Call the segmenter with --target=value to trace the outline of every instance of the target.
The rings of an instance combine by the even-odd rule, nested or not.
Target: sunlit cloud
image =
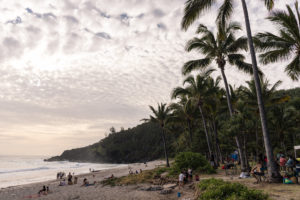
[[[118,130],[121,126],[127,128],[139,124],[141,119],[149,115],[148,105],[170,101],[170,90],[182,83],[181,66],[188,60],[202,57],[195,52],[189,53],[184,52],[185,43],[194,36],[195,27],[200,23],[206,24],[210,29],[215,30],[215,8],[201,17],[187,32],[183,32],[180,27],[184,4],[184,0],[112,0],[108,1],[68,0],[57,1],[51,0],[40,1],[26,0],[22,1],[14,0],[5,0],[1,5],[0,42],[2,46],[0,53],[0,115],[1,119],[0,140],[0,154],[5,154],[9,152],[13,154],[57,154],[68,148],[73,148],[90,144],[99,141],[111,126],[115,126]],[[269,14],[263,5],[263,1],[249,1],[249,11],[253,29],[253,33],[264,30],[276,31],[276,27],[263,18]],[[281,63],[262,67],[267,78],[274,82],[280,79],[284,81],[281,88],[289,88],[295,85],[283,72]],[[227,67],[226,72],[229,83],[233,85],[239,85],[250,79],[248,75],[236,71],[234,67]],[[242,10],[239,4],[236,4],[233,19],[244,25]],[[277,8],[285,8],[282,1],[277,3]],[[217,71],[213,76],[219,76]]]

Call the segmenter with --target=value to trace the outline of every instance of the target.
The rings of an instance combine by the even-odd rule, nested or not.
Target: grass
[[[170,170],[170,168],[162,167],[161,167],[154,169],[150,170],[146,170],[141,173],[137,174],[133,174],[126,176],[120,177],[118,178],[108,179],[101,181],[101,184],[104,186],[108,185],[111,186],[124,185],[128,185],[144,183],[153,183],[153,180],[156,179],[160,178],[160,175],[165,172],[169,172]]]

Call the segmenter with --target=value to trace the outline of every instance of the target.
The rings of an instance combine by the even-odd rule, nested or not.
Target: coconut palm
[[[170,109],[166,104],[162,103],[160,105],[159,103],[156,111],[154,108],[155,107],[149,106],[149,107],[153,114],[153,117],[151,114],[149,119],[146,121],[151,121],[159,124],[162,129],[162,137],[164,148],[165,157],[166,161],[166,166],[169,167],[170,167],[169,162],[167,148],[166,144],[165,131],[165,127],[170,117]]]
[[[270,32],[260,33],[256,35],[256,41],[255,39],[256,48],[257,48],[265,53],[260,54],[260,62],[264,64],[274,63],[280,61],[290,61],[285,67],[285,71],[292,80],[299,80],[300,74],[300,29],[299,25],[300,21],[300,16],[298,6],[298,1],[295,4],[296,13],[294,13],[289,5],[287,5],[287,11],[276,11],[272,12],[268,19],[274,23],[278,28],[279,32],[278,36]]]
[[[257,96],[257,101],[261,120],[263,136],[264,136],[265,148],[268,159],[268,167],[269,181],[274,182],[278,182],[282,180],[277,164],[274,158],[273,151],[272,147],[270,143],[269,134],[267,126],[267,121],[262,97],[261,92],[261,88],[259,78],[259,72],[258,70],[256,56],[254,48],[250,23],[246,1],[245,0],[241,0],[242,5],[244,13],[245,22],[247,34],[249,50],[250,50],[253,72],[253,78],[255,83]],[[205,11],[209,9],[220,1],[214,0],[187,0],[185,4],[184,15],[181,25],[182,29],[187,30],[190,25]],[[230,18],[233,11],[233,0],[221,0],[223,2],[219,8],[219,14],[217,18],[218,21],[223,23]],[[274,6],[274,0],[263,0],[268,10],[271,10]]]
[[[187,43],[186,51],[197,50],[202,54],[206,56],[201,59],[189,61],[183,65],[183,74],[187,74],[193,70],[201,68],[205,68],[210,65],[214,60],[221,72],[225,87],[227,102],[230,116],[233,116],[233,111],[229,90],[227,79],[225,74],[225,70],[226,62],[237,67],[239,70],[243,70],[244,72],[251,73],[252,69],[251,65],[244,62],[245,58],[243,55],[238,53],[239,51],[247,49],[247,39],[243,37],[235,38],[235,32],[241,29],[239,24],[235,22],[229,23],[222,23],[218,24],[218,31],[215,37],[213,32],[209,31],[206,26],[200,24],[196,32],[201,34],[201,38],[195,38],[191,40]],[[240,142],[236,135],[235,139],[241,158],[243,157]],[[243,171],[247,169],[247,168],[245,163],[241,162]]]
[[[212,148],[210,143],[208,131],[207,126],[206,117],[203,109],[203,105],[207,99],[211,97],[211,95],[215,93],[216,92],[216,88],[208,88],[207,85],[207,81],[210,77],[209,78],[210,74],[215,70],[209,69],[196,76],[196,79],[194,76],[190,76],[185,79],[183,83],[183,85],[188,84],[185,88],[179,87],[178,87],[173,90],[171,96],[173,100],[179,96],[185,95],[189,97],[195,104],[198,108],[202,119],[202,123],[206,137],[209,153],[210,157],[212,154]]]
[[[194,119],[195,113],[195,111],[194,106],[193,106],[191,101],[185,96],[179,96],[180,100],[178,103],[174,103],[170,104],[169,108],[172,110],[172,116],[171,121],[176,123],[183,123],[187,127],[189,135],[189,146],[191,147],[193,139],[192,124]]]
[[[181,25],[182,29],[186,30],[198,19],[200,15],[209,9],[214,5],[218,3],[220,3],[217,5],[220,5],[217,20],[221,22],[230,18],[233,12],[233,4],[234,0],[187,0],[185,4],[184,12],[184,16],[182,20]],[[265,2],[266,7],[270,10],[274,7],[274,0],[261,0]],[[245,0],[240,0],[243,1]]]
[[[225,72],[226,63],[236,66],[238,69],[248,73],[252,73],[252,69],[251,65],[244,62],[245,58],[243,55],[238,53],[241,50],[247,50],[247,39],[243,37],[235,38],[236,31],[241,29],[240,24],[233,22],[228,24],[224,23],[218,26],[218,31],[215,37],[214,33],[208,30],[206,26],[200,24],[196,32],[201,34],[201,38],[194,38],[187,43],[186,48],[187,51],[197,50],[206,57],[200,59],[189,61],[185,63],[182,70],[183,74],[187,74],[196,69],[207,68],[205,67],[209,66],[214,60],[221,72],[225,87],[228,106],[231,117],[233,113],[232,105],[230,101],[230,97],[228,84]]]

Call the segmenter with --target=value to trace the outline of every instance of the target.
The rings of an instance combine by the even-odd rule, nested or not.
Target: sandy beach
[[[152,169],[165,163],[159,160],[156,161],[148,162],[147,167],[142,163],[129,164],[125,167],[103,170],[96,172],[86,174],[78,175],[78,184],[74,185],[58,186],[60,181],[61,180],[53,180],[45,182],[36,183],[5,188],[0,190],[0,200],[13,200],[30,199],[65,200],[74,200],[72,199],[88,200],[105,199],[103,200],[123,199],[121,200],[146,199],[154,200],[159,199],[172,199],[177,198],[177,191],[167,195],[163,195],[156,191],[142,191],[138,189],[147,185],[118,186],[113,187],[109,186],[104,187],[98,183],[96,185],[87,187],[81,187],[84,178],[88,179],[90,183],[94,182],[94,181],[98,182],[108,177],[112,174],[117,177],[128,175],[129,167],[134,171],[142,169],[143,170],[147,170]],[[37,196],[38,191],[42,189],[43,185],[49,186],[51,192],[47,195]],[[191,199],[190,194],[185,194],[187,195],[183,195],[181,199]],[[56,173],[52,176],[55,177]]]

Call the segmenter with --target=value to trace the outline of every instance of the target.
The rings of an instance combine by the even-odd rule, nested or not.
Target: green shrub
[[[179,173],[181,170],[190,168],[194,170],[194,171],[198,171],[204,173],[209,173],[207,174],[215,173],[215,171],[208,162],[205,158],[205,157],[198,153],[188,152],[182,152],[178,154],[177,154],[175,158],[175,161],[172,167],[172,171],[175,173]]]
[[[269,195],[265,194],[264,194],[260,191],[259,190],[249,189],[245,186],[239,183],[232,183],[226,182],[220,179],[208,179],[200,182],[198,186],[200,194],[198,199],[201,200],[267,200]]]

